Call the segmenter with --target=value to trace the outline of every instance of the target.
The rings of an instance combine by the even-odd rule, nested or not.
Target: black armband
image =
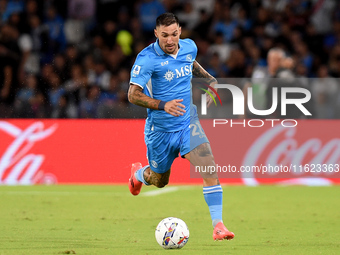
[[[165,104],[168,102],[162,101],[161,101],[158,106],[158,110],[164,110]]]

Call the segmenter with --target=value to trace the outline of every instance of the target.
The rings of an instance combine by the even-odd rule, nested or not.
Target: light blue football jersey
[[[180,39],[178,53],[176,58],[165,53],[159,46],[158,40],[147,47],[140,52],[137,57],[131,71],[131,76],[130,83],[140,86],[145,94],[152,98],[168,102],[174,99],[183,99],[182,103],[185,107],[186,113],[182,116],[176,117],[169,114],[162,110],[157,110],[147,109],[148,115],[145,132],[148,126],[153,131],[171,132],[178,131],[189,126],[190,120],[190,109],[192,103],[191,92],[192,67],[197,54],[197,45],[190,39]]]

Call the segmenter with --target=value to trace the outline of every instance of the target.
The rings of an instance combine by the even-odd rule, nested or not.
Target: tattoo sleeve
[[[195,60],[193,64],[193,75],[197,77],[198,78],[205,78],[208,83],[216,82],[216,79],[211,75]]]
[[[210,146],[206,143],[204,143],[198,146],[194,149],[192,151],[194,155],[195,153],[195,156],[200,157],[205,157],[213,154],[212,153]]]
[[[136,85],[130,84],[130,87],[128,93],[128,98],[130,102],[136,105],[141,106],[143,107],[157,110],[158,108],[158,106],[161,100],[154,99],[148,96],[142,92],[142,88]]]

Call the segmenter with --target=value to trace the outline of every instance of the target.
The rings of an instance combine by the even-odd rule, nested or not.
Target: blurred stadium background
[[[125,0],[0,0],[0,114],[0,118],[145,118],[146,111],[129,103],[126,95],[128,87],[130,70],[136,56],[142,49],[155,40],[153,33],[155,18],[160,14],[167,11],[177,14],[182,26],[182,38],[191,37],[198,46],[197,60],[214,76],[220,78],[241,78],[250,79],[262,72],[266,75],[268,51],[275,46],[282,49],[295,61],[290,70],[298,78],[328,78],[321,82],[307,84],[312,92],[316,111],[312,118],[325,119],[339,118],[340,96],[338,78],[340,74],[340,2],[333,0],[165,0],[141,0],[137,1]],[[275,78],[275,72],[269,75]]]

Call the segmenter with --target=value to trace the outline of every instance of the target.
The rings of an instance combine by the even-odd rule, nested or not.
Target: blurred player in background
[[[255,67],[251,77],[250,81],[245,84],[243,88],[243,92],[245,97],[245,109],[247,109],[244,116],[240,116],[240,118],[263,118],[263,116],[259,116],[255,115],[248,111],[248,108],[246,104],[248,95],[248,88],[251,87],[253,88],[253,99],[254,107],[259,110],[267,109],[268,104],[267,99],[268,99],[267,92],[268,88],[268,84],[272,78],[276,76],[277,72],[281,67],[281,65],[285,58],[285,53],[282,49],[278,48],[273,48],[268,51],[267,57],[267,61],[268,65],[267,67],[257,66]]]
[[[171,166],[178,154],[187,159],[195,166],[215,166],[213,155],[207,138],[199,122],[196,107],[192,104],[191,91],[191,80],[193,75],[199,78],[205,78],[212,87],[217,81],[205,70],[200,65],[195,59],[197,54],[197,47],[191,39],[180,39],[181,28],[177,17],[171,13],[164,13],[157,18],[154,33],[157,39],[155,43],[151,44],[139,53],[131,72],[130,86],[128,94],[128,98],[131,103],[147,108],[148,115],[145,127],[145,141],[147,148],[147,156],[149,164],[143,167],[140,163],[133,163],[129,183],[130,192],[134,195],[138,195],[143,183],[161,188],[168,184]],[[213,240],[230,239],[234,238],[234,234],[225,227],[222,220],[222,189],[216,172],[201,174],[203,178],[203,193],[211,215],[213,227]],[[207,105],[211,105],[212,99],[207,94]],[[196,132],[190,132],[190,127],[195,127]]]

